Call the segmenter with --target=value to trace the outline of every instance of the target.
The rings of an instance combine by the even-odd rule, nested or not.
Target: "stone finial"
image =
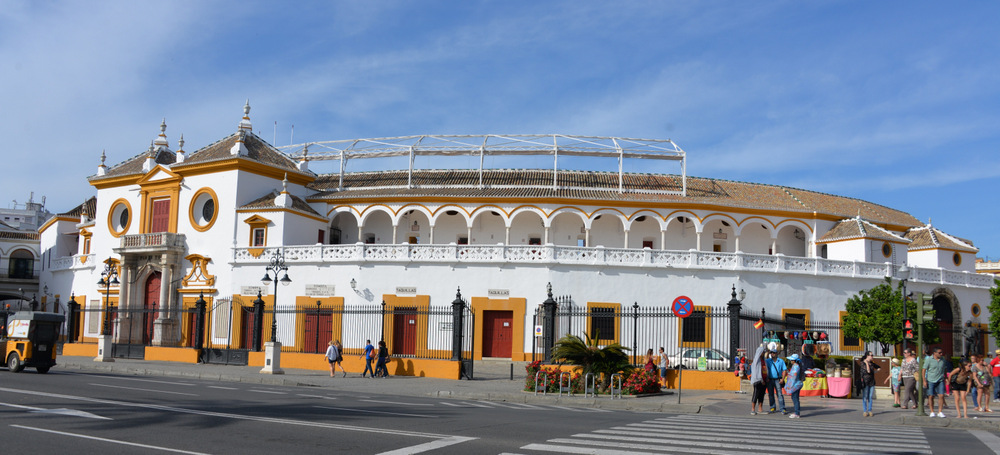
[[[175,155],[175,163],[183,163],[185,158],[185,153],[183,149],[185,140],[184,142],[183,134],[181,134],[178,143],[178,149]]]
[[[157,149],[169,149],[169,146],[165,132],[167,127],[164,117],[160,125],[160,132],[156,139],[154,140],[154,144]]]
[[[238,129],[241,131],[252,131],[252,125],[249,117],[250,107],[249,102],[248,98],[243,109],[244,115],[238,125]]]
[[[287,171],[284,175],[284,177],[282,183],[282,193],[286,193],[287,195],[287,185],[288,187]]]
[[[100,159],[100,165],[98,166],[97,175],[100,176],[106,175],[107,170],[107,166],[105,164],[106,159],[106,155],[105,150],[102,150],[101,156]]]

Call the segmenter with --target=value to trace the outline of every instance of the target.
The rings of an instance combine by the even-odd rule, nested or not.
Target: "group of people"
[[[988,364],[985,357],[977,354],[972,354],[968,360],[963,359],[954,368],[944,356],[941,348],[934,348],[924,358],[921,364],[912,349],[904,349],[904,359],[899,374],[902,382],[903,396],[895,405],[907,409],[912,401],[913,407],[917,407],[916,388],[918,379],[924,389],[930,411],[929,417],[945,417],[946,397],[951,394],[958,418],[968,418],[968,397],[971,395],[975,411],[992,413],[991,402],[1000,400],[998,388],[1000,380],[1000,350],[995,351],[997,355]]]
[[[366,340],[366,345],[363,352],[358,358],[365,358],[365,368],[361,376],[364,377],[370,373],[372,378],[379,377],[383,378],[388,377],[387,361],[389,357],[389,353],[385,341],[379,341],[377,351],[372,344],[370,340]],[[342,365],[343,359],[343,347],[339,340],[333,340],[328,343],[328,347],[325,354],[325,358],[329,364],[330,372],[330,377],[335,377],[337,366],[343,373],[344,378],[347,374]],[[377,359],[375,369],[372,371],[372,361]]]
[[[753,387],[751,416],[764,412],[763,401],[766,392],[769,400],[769,413],[780,412],[787,415],[783,393],[790,395],[793,405],[793,412],[789,417],[793,419],[800,418],[800,394],[805,378],[805,371],[802,358],[797,354],[793,354],[787,357],[788,366],[784,359],[779,358],[777,349],[761,346],[755,352],[750,365],[750,381]]]

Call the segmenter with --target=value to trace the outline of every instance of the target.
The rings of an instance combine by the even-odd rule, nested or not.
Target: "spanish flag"
[[[760,329],[763,328],[764,324],[761,318],[754,324],[754,328],[756,329]]]

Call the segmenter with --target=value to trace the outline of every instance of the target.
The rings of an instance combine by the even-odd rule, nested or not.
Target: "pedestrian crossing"
[[[448,407],[465,408],[501,408],[523,410],[576,412],[581,413],[606,413],[615,411],[595,408],[575,407],[552,405],[546,405],[503,402],[455,400],[453,401],[441,401],[440,404]]]
[[[678,454],[710,454],[714,455],[737,454],[821,454],[896,453],[931,454],[931,448],[922,430],[908,427],[825,422],[804,420],[780,421],[735,417],[695,415],[679,415],[592,431],[526,445],[520,448],[523,455],[549,453],[604,455]]]

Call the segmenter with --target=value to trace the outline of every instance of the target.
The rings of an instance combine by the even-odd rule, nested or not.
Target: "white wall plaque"
[[[259,291],[263,295],[268,295],[268,288],[264,286],[241,286],[240,295],[249,295],[256,296]]]
[[[307,284],[304,289],[305,295],[313,297],[318,296],[335,296],[335,285],[311,284]]]
[[[488,296],[491,297],[509,297],[510,293],[509,289],[489,289],[488,292]]]
[[[414,286],[397,286],[396,289],[396,293],[399,294],[416,294],[417,290],[418,289]]]

